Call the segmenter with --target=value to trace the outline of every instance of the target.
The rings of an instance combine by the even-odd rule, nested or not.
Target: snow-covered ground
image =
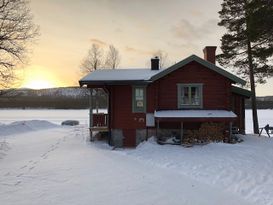
[[[248,135],[244,137],[244,142],[233,145],[220,143],[203,146],[195,146],[191,148],[169,145],[158,145],[152,139],[140,145],[135,149],[123,149],[113,150],[103,142],[89,143],[88,138],[88,110],[0,110],[0,204],[7,205],[17,204],[22,205],[28,205],[37,204],[41,205],[56,204],[60,205],[75,204],[175,204],[250,204],[269,205],[273,204],[273,142],[271,138]],[[260,110],[260,125],[273,124],[273,110]],[[81,125],[73,127],[60,126],[60,122],[67,119],[79,120]],[[247,132],[251,132],[251,112],[246,111]]]

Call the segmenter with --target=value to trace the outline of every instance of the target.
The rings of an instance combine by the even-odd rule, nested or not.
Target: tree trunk
[[[252,93],[251,100],[252,109],[253,125],[253,131],[255,134],[259,134],[258,117],[257,112],[256,99],[255,82],[254,76],[253,61],[252,56],[251,43],[248,39],[247,51],[248,55],[249,73],[251,89]]]

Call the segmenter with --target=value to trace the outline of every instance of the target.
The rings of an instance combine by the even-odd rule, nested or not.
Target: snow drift
[[[35,131],[39,130],[53,128],[58,126],[54,124],[45,120],[30,120],[28,121],[18,121],[5,125],[7,124],[0,124],[0,136],[5,136],[15,134],[23,133],[31,131]]]

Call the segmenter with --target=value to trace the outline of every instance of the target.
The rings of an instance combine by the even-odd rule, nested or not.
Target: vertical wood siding
[[[199,83],[203,84],[203,109],[230,109],[231,87],[231,81],[223,76],[201,65],[196,62],[191,62],[182,68],[177,70],[162,78],[158,80],[158,82],[153,83],[149,88],[148,94],[153,93],[158,87],[158,106],[153,107],[153,103],[157,100],[150,95],[148,100],[153,102],[148,102],[148,110],[151,111],[155,108],[164,110],[169,109],[177,109],[178,102],[177,99],[177,83],[184,83],[188,84],[193,83]]]
[[[146,114],[144,113],[132,113],[132,86],[130,85],[123,85],[121,86],[113,86],[111,92],[112,90],[112,102],[113,106],[112,115],[112,128],[117,129],[132,129],[145,128],[146,126]]]

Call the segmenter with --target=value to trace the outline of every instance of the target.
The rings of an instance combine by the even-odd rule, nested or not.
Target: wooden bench
[[[271,134],[273,134],[273,127],[269,126],[269,124],[268,124],[264,127],[258,129],[260,129],[259,136],[260,136],[263,130],[263,128],[266,132],[269,138],[271,137]]]

